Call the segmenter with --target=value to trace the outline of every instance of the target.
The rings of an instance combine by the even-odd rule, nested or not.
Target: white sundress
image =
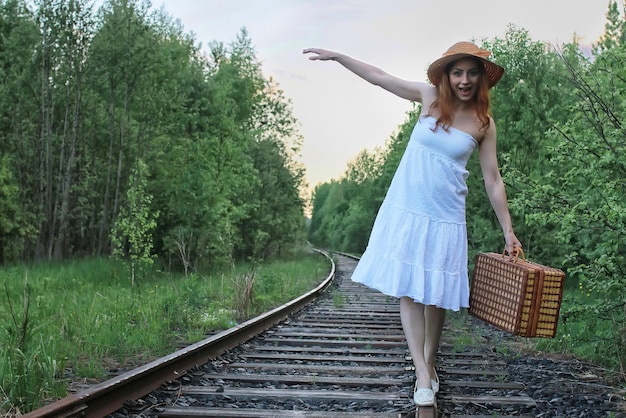
[[[455,128],[449,128],[447,133],[441,126],[433,133],[436,119],[430,116],[421,116],[415,126],[406,149],[373,225],[367,248],[352,275],[352,280],[363,284],[395,297],[408,296],[417,302],[456,311],[469,306],[468,251],[465,206],[467,191],[466,179],[469,173],[466,169],[467,162],[478,143],[471,135]]]

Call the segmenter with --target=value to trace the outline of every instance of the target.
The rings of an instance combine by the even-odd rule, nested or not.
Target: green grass
[[[247,304],[246,313],[251,317],[290,300],[312,288],[328,275],[328,261],[319,254],[302,253],[282,261],[271,261],[257,266],[245,265],[208,275],[193,274],[186,279],[181,275],[154,272],[132,287],[128,269],[123,263],[110,259],[96,259],[57,263],[44,263],[0,269],[0,333],[0,414],[24,413],[65,395],[67,380],[84,378],[105,379],[109,369],[136,366],[174,351],[178,345],[199,341],[209,333],[229,328],[245,318],[241,316],[241,303]],[[237,282],[251,271],[256,272],[248,301],[237,299]]]
[[[331,293],[332,294],[333,306],[338,309],[342,308],[346,305],[347,301],[347,296],[340,293],[337,289],[333,289]]]
[[[624,370],[626,359],[626,313],[623,306],[610,310],[605,309],[606,306],[612,306],[615,302],[600,300],[598,296],[591,293],[580,287],[565,288],[556,336],[551,339],[535,339],[535,348],[539,350],[557,352],[574,356],[605,367],[617,374],[621,374],[621,379],[626,380]]]
[[[474,329],[467,329],[467,312],[463,311],[448,311],[446,314],[446,320],[450,329],[454,330],[454,338],[451,350],[456,353],[464,352],[469,347],[478,344],[481,337]]]

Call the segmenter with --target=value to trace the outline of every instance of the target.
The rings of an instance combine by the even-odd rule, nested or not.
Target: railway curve
[[[600,378],[600,371],[584,363],[508,354],[507,349],[512,337],[483,324],[466,314],[454,315],[446,321],[438,362],[438,371],[442,381],[436,407],[415,409],[412,399],[414,372],[401,328],[398,301],[349,280],[358,258],[336,252],[329,276],[315,289],[290,303],[147,365],[26,415],[23,417],[155,417],[164,418],[197,417],[436,417],[463,418],[510,417],[624,417],[623,394]]]

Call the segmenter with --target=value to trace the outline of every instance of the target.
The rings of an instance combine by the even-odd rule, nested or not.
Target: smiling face
[[[470,58],[462,58],[452,63],[449,68],[448,73],[450,85],[455,97],[462,102],[470,101],[476,94],[479,87],[481,76],[481,64],[475,60]]]

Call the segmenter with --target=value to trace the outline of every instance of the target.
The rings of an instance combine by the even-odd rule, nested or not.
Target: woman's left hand
[[[516,254],[516,248],[522,248],[522,245],[513,232],[512,232],[505,235],[505,250],[509,255],[510,256],[515,256]]]

